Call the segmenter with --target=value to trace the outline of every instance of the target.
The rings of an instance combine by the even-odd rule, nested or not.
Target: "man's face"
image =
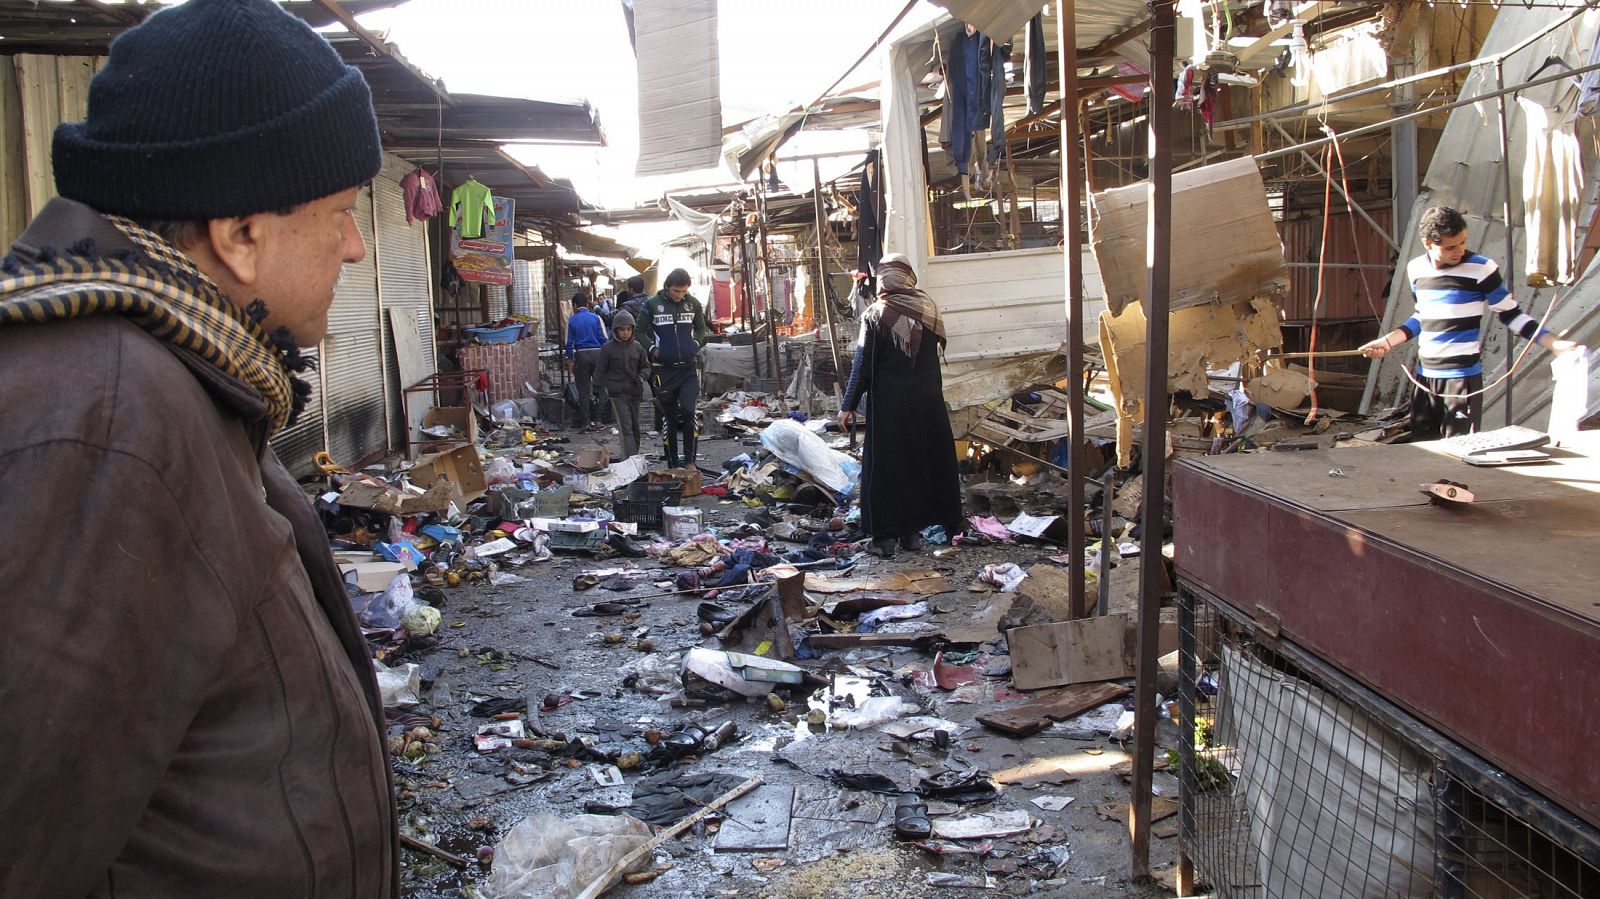
[[[1436,269],[1445,269],[1459,264],[1467,253],[1467,231],[1464,230],[1456,234],[1443,237],[1436,243],[1426,238],[1422,239],[1430,260]]]
[[[362,261],[367,250],[353,216],[360,188],[353,188],[309,202],[286,215],[267,214],[263,218],[255,283],[249,286],[254,297],[264,301],[268,314],[263,326],[270,332],[286,326],[301,347],[315,346],[326,335],[329,310],[334,300],[334,288],[344,264]]]
[[[681,301],[688,289],[688,285],[680,285],[676,286],[670,286],[666,288],[667,296],[674,301]]]

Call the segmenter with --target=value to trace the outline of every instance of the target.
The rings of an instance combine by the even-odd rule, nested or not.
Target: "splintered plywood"
[[[1081,619],[1015,628],[1006,631],[1013,668],[1012,676],[1015,687],[1022,690],[1109,680],[1131,676],[1132,666],[1126,648],[1127,617],[1123,615],[1109,615],[1102,617]]]
[[[1173,174],[1170,310],[1206,304],[1232,305],[1265,295],[1281,295],[1288,281],[1281,241],[1272,218],[1263,181],[1253,159],[1246,157]],[[1147,185],[1140,183],[1093,194],[1091,218],[1091,245],[1103,279],[1108,310],[1114,315],[1145,296],[1147,288]]]
[[[1283,345],[1278,308],[1272,297],[1260,296],[1237,304],[1192,306],[1169,314],[1168,392],[1185,391],[1203,397],[1210,390],[1206,371],[1220,369],[1253,356],[1259,351]],[[1131,303],[1120,314],[1102,313],[1100,320],[1101,349],[1105,359],[1109,385],[1118,409],[1118,464],[1126,469],[1131,463],[1132,426],[1143,420],[1146,357],[1147,323],[1141,303]]]

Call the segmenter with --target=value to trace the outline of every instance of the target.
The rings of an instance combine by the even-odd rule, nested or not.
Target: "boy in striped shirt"
[[[1407,273],[1415,300],[1415,312],[1400,327],[1360,347],[1368,358],[1381,358],[1408,339],[1418,340],[1418,373],[1411,404],[1411,441],[1432,440],[1476,432],[1481,418],[1483,318],[1486,311],[1494,311],[1509,330],[1556,353],[1567,352],[1578,344],[1556,337],[1521,310],[1503,280],[1495,262],[1467,249],[1467,224],[1460,211],[1439,205],[1425,210],[1418,229],[1426,252],[1410,261]]]

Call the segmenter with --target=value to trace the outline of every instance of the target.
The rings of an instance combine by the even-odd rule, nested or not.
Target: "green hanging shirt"
[[[449,224],[458,229],[460,238],[471,239],[482,237],[486,229],[486,222],[491,226],[495,220],[494,201],[490,189],[476,180],[469,180],[452,191]]]

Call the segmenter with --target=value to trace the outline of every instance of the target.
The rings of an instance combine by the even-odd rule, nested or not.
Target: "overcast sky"
[[[572,178],[585,200],[616,208],[654,199],[666,188],[728,181],[726,172],[690,173],[646,179],[634,179],[638,147],[636,66],[619,0],[413,0],[400,7],[363,16],[363,25],[387,32],[410,62],[444,80],[449,90],[544,99],[586,99],[597,108],[609,144],[606,148],[517,147],[511,152],[555,176]],[[720,69],[724,127],[730,126],[794,102],[810,102],[862,54],[904,4],[902,0],[727,0],[719,4]],[[878,79],[877,62],[869,59],[844,86]]]

